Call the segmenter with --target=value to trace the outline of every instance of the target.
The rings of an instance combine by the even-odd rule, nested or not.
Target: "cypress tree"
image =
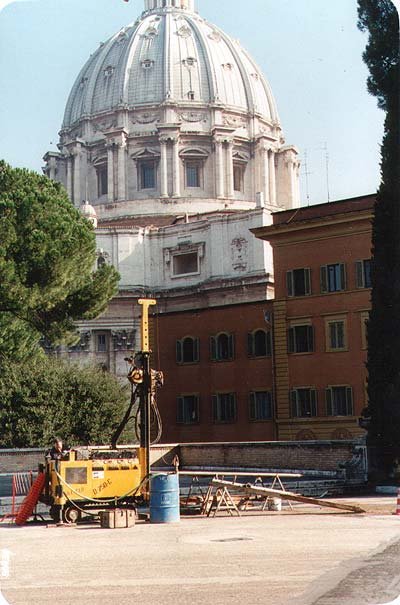
[[[372,243],[372,306],[368,328],[368,360],[367,365],[369,376],[368,386],[370,422],[367,441],[370,448],[372,468],[381,478],[389,476],[400,453],[400,157],[399,153],[400,137],[400,102],[399,21],[396,9],[391,0],[358,0],[359,28],[370,35],[363,57],[370,73],[367,83],[368,91],[377,98],[378,106],[385,112],[384,135],[381,150],[381,181],[375,204]]]

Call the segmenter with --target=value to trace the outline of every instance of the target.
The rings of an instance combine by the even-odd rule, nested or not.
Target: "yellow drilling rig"
[[[78,447],[62,454],[56,459],[47,458],[42,468],[44,475],[44,486],[38,500],[50,507],[50,514],[54,520],[66,523],[74,523],[80,520],[82,514],[96,514],[100,510],[119,507],[134,508],[139,504],[148,502],[150,493],[150,467],[151,417],[155,418],[158,423],[158,438],[160,437],[161,423],[156,401],[156,391],[163,383],[162,372],[150,369],[149,316],[149,307],[157,303],[152,299],[141,299],[137,302],[142,306],[141,327],[141,352],[126,359],[130,366],[128,377],[132,389],[130,403],[124,417],[112,437],[110,446],[100,447]],[[132,411],[137,403],[136,423],[139,445],[131,449],[116,445],[127,423],[132,417]]]

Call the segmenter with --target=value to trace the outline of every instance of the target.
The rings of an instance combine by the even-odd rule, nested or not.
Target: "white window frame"
[[[348,350],[347,325],[347,318],[342,316],[333,316],[325,319],[325,325],[326,347],[326,352],[342,352]],[[343,347],[336,346],[332,343],[331,334],[331,326],[340,323],[343,325]]]
[[[199,424],[200,420],[200,397],[198,393],[186,393],[180,394],[177,398],[177,424],[190,425]],[[185,400],[192,397],[195,409],[195,418],[188,418],[189,414],[186,413],[185,406]]]
[[[318,402],[317,391],[315,387],[307,386],[302,387],[295,387],[291,389],[290,394],[290,410],[292,418],[310,418],[317,417],[318,413]],[[300,398],[299,391],[309,391],[310,395],[310,415],[305,415],[300,413],[302,404]],[[295,407],[295,414],[294,412]]]
[[[354,415],[354,409],[353,390],[351,386],[347,385],[329,385],[326,389],[326,406],[327,416],[331,417],[336,416],[346,417],[350,417]],[[337,406],[338,404],[333,401],[334,389],[345,389],[346,403],[346,411],[352,413],[340,414],[337,413]]]
[[[292,297],[311,296],[311,269],[307,267],[303,268],[298,268],[287,271],[286,275],[286,279],[287,293],[288,297]],[[294,274],[299,271],[303,271],[304,277],[304,294],[297,294],[295,291],[295,281]]]
[[[270,389],[260,389],[253,389],[249,394],[249,418],[250,422],[267,422],[273,420],[274,413],[273,404],[273,400],[272,393]],[[257,415],[257,406],[260,407],[261,403],[257,401],[257,395],[261,395],[260,394],[267,395],[267,406],[269,406],[270,414],[266,417],[260,417],[260,415]]]

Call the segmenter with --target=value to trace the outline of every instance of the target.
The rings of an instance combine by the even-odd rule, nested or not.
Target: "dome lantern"
[[[194,11],[194,0],[145,0],[145,10],[148,11],[157,9],[162,8],[167,8],[169,7],[174,8],[178,8],[190,11]]]

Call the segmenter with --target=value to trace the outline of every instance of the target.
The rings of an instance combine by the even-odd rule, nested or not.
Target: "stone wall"
[[[345,477],[351,481],[361,482],[366,480],[367,465],[366,448],[354,441],[324,441],[304,442],[259,442],[237,443],[212,443],[157,445],[152,447],[151,463],[156,468],[172,468],[173,457],[178,453],[181,469],[215,469],[219,468],[236,469],[258,469],[306,471],[311,475],[315,473],[330,473]],[[21,449],[19,450],[0,450],[0,473],[10,473],[36,470],[39,463],[43,462],[44,450],[38,449]]]

